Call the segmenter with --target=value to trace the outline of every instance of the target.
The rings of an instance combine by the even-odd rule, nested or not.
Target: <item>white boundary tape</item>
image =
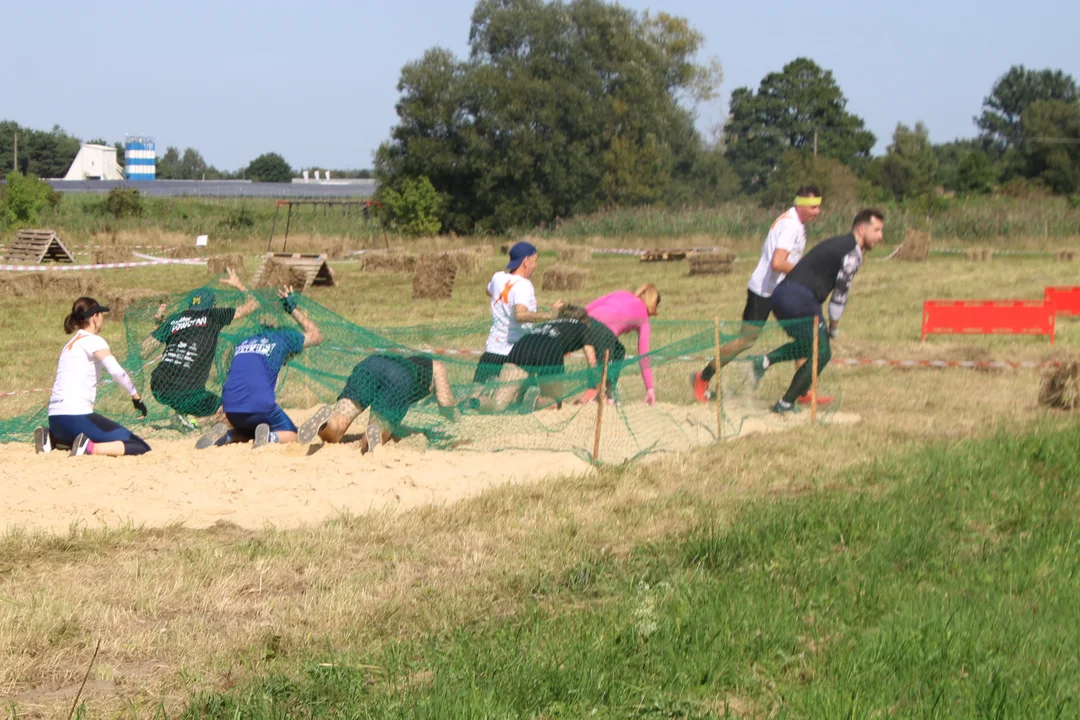
[[[189,265],[207,265],[207,258],[176,259],[158,258],[138,253],[132,253],[137,257],[146,259],[145,261],[137,262],[93,264],[79,265],[0,265],[0,271],[9,272],[68,272],[92,270],[146,267],[176,264]]]

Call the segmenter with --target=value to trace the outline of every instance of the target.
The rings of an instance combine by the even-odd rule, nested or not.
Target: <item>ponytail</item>
[[[85,297],[80,297],[73,303],[71,313],[65,317],[63,324],[65,333],[70,335],[79,329],[85,328],[89,322],[89,318],[79,316],[99,304],[93,298]]]
[[[645,303],[649,314],[653,315],[657,314],[661,298],[660,293],[656,286],[651,284],[644,284],[638,288],[634,294]]]

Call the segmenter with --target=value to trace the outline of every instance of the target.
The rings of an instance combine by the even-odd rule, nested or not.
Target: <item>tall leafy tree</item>
[[[1025,109],[1021,119],[1022,143],[1019,149],[1025,176],[1031,179],[1039,179],[1055,192],[1061,194],[1071,194],[1080,191],[1080,103],[1057,100],[1047,100],[1034,103]]]
[[[271,152],[260,155],[249,164],[243,174],[248,178],[257,182],[290,182],[293,176],[293,172],[290,166],[280,154]]]
[[[177,147],[173,146],[168,146],[164,154],[156,160],[155,174],[158,179],[180,179],[180,153]]]
[[[199,152],[195,148],[187,147],[179,161],[179,178],[189,180],[202,179],[209,169],[207,164]]]
[[[756,92],[747,87],[738,88],[731,94],[730,117],[724,132],[728,160],[740,177],[745,191],[756,192],[765,187],[769,176],[782,156],[790,150],[813,150],[816,136],[818,154],[851,165],[868,159],[877,138],[865,128],[862,118],[847,111],[847,101],[830,71],[823,69],[810,59],[800,57],[784,66],[781,72],[774,72],[763,78]]]
[[[55,125],[50,132],[28,130],[19,137],[19,170],[43,178],[62,178],[67,172],[79,151],[81,144],[78,138],[68,135],[59,125]]]
[[[962,195],[972,195],[989,194],[993,189],[998,176],[998,171],[987,153],[980,148],[975,148],[962,157],[956,169],[954,182],[951,187]]]
[[[479,0],[471,20],[468,60],[458,60],[447,50],[434,48],[402,70],[397,108],[399,122],[376,155],[376,174],[386,186],[395,187],[407,178],[427,176],[442,198],[442,226],[455,231],[495,230],[542,223],[609,204],[661,202],[681,194],[698,166],[697,156],[704,147],[694,127],[693,102],[712,96],[719,81],[719,67],[694,60],[704,39],[685,20],[661,13],[653,16],[596,0]]]
[[[914,198],[933,192],[938,168],[938,160],[929,139],[929,132],[923,123],[919,122],[912,128],[900,123],[894,132],[893,139],[881,164],[881,184],[889,190],[897,199]]]
[[[1021,122],[1024,111],[1037,102],[1053,100],[1069,103],[1076,103],[1080,97],[1076,81],[1069,75],[1060,70],[1032,70],[1016,64],[996,81],[988,96],[983,99],[982,114],[974,119],[982,138],[990,149],[999,154],[1017,146],[1021,142],[1022,129]]]

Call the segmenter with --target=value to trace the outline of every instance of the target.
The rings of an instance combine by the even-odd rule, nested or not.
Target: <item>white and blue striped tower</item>
[[[127,136],[126,141],[124,162],[127,179],[136,181],[155,180],[156,156],[154,139],[150,137],[138,136]]]

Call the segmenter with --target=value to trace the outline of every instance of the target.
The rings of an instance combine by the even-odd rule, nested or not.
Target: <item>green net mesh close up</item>
[[[650,360],[655,379],[657,405],[647,406],[634,334],[618,338],[591,323],[566,319],[538,326],[530,335],[520,364],[492,368],[488,382],[474,382],[490,324],[486,321],[365,329],[305,297],[298,304],[322,332],[323,342],[291,356],[280,372],[276,399],[298,426],[322,405],[334,405],[343,394],[364,407],[343,440],[347,443],[362,435],[374,408],[379,424],[407,442],[442,449],[493,451],[516,449],[573,452],[592,461],[600,403],[579,404],[574,401],[599,384],[607,349],[610,404],[605,402],[599,434],[599,461],[613,464],[652,453],[683,451],[717,441],[717,402],[699,403],[694,398],[690,377],[717,353],[714,321],[653,321]],[[300,330],[271,289],[248,294],[206,287],[170,297],[162,314],[155,299],[132,304],[124,316],[126,344],[113,343],[113,352],[133,378],[149,407],[148,418],[137,418],[125,393],[103,375],[94,410],[121,423],[147,438],[196,439],[180,420],[184,416],[204,417],[216,414],[236,345],[271,328]],[[755,383],[752,359],[786,345],[788,361],[811,355],[811,322],[799,321],[785,328],[778,323],[765,324],[755,342],[722,370],[722,436],[727,439],[754,430],[769,430],[807,421],[808,409],[794,417],[775,416],[769,409],[786,391],[796,364],[782,361]],[[28,442],[35,426],[47,424],[47,394],[0,397],[0,442]],[[744,338],[741,322],[721,323],[722,358]],[[228,308],[240,308],[254,296],[258,307],[244,318],[233,318]],[[443,373],[450,393],[430,392]],[[591,368],[586,359],[586,346],[596,349],[597,367]],[[838,406],[836,402],[819,410],[819,419]]]

